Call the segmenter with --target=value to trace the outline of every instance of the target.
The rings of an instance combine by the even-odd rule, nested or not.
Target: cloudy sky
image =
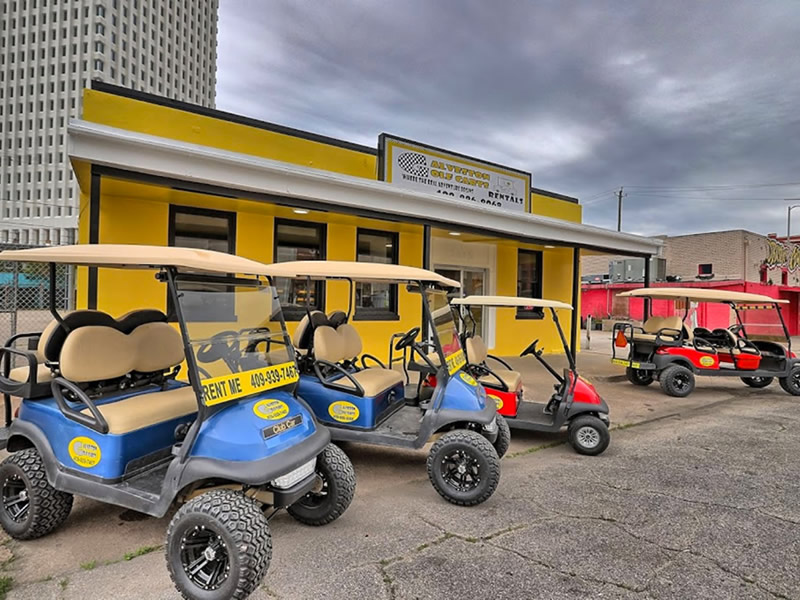
[[[535,2],[334,0],[300,1],[222,0],[220,9],[217,108],[372,146],[384,131],[532,172],[534,186],[581,198],[586,223],[616,227],[615,189],[625,185],[623,230],[644,234],[683,233],[732,228],[763,232],[786,231],[786,198],[800,196],[800,1],[687,1],[653,2],[539,0]],[[794,216],[800,233],[800,213]]]

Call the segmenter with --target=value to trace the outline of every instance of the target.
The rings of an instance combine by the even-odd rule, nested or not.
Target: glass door
[[[482,295],[486,294],[486,270],[466,267],[435,267],[435,272],[443,276],[460,282],[462,287],[461,290],[463,296],[476,295]],[[471,313],[476,323],[475,334],[480,336],[486,340],[486,329],[483,312],[484,311],[482,307],[471,308]]]

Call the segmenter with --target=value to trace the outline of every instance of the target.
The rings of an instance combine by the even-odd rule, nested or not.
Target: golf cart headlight
[[[316,457],[292,471],[271,481],[272,486],[281,489],[286,489],[290,488],[314,473],[316,464]]]
[[[488,433],[495,433],[497,430],[497,422],[496,418],[497,417],[493,418],[491,422],[483,427],[484,431]]]

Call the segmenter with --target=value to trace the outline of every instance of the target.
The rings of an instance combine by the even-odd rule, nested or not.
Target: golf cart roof
[[[637,297],[655,299],[687,299],[693,302],[711,302],[745,304],[784,304],[789,302],[788,300],[776,299],[766,295],[713,289],[691,288],[683,288],[679,287],[673,288],[665,287],[661,288],[641,288],[620,293],[617,297]]]
[[[531,307],[556,308],[572,310],[572,306],[563,302],[553,300],[529,298],[505,296],[494,296],[473,295],[465,297],[453,299],[450,303],[460,305],[495,307]]]
[[[276,277],[323,279],[339,279],[363,281],[411,282],[421,281],[428,283],[436,283],[449,288],[460,288],[460,283],[428,270],[409,266],[390,264],[363,262],[307,260],[309,261],[293,261],[273,264],[265,267],[267,275]]]
[[[231,274],[266,275],[267,266],[255,261],[229,254],[208,250],[178,247],[142,245],[105,244],[80,244],[8,251],[0,252],[0,260],[45,263],[61,263],[88,266],[139,269],[149,269],[165,267],[174,267],[219,274]]]

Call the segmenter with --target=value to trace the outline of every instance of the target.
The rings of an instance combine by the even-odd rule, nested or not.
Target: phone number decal
[[[295,363],[287,362],[281,364],[203,380],[201,384],[204,405],[210,406],[226,402],[285,385],[298,381],[299,377]]]

